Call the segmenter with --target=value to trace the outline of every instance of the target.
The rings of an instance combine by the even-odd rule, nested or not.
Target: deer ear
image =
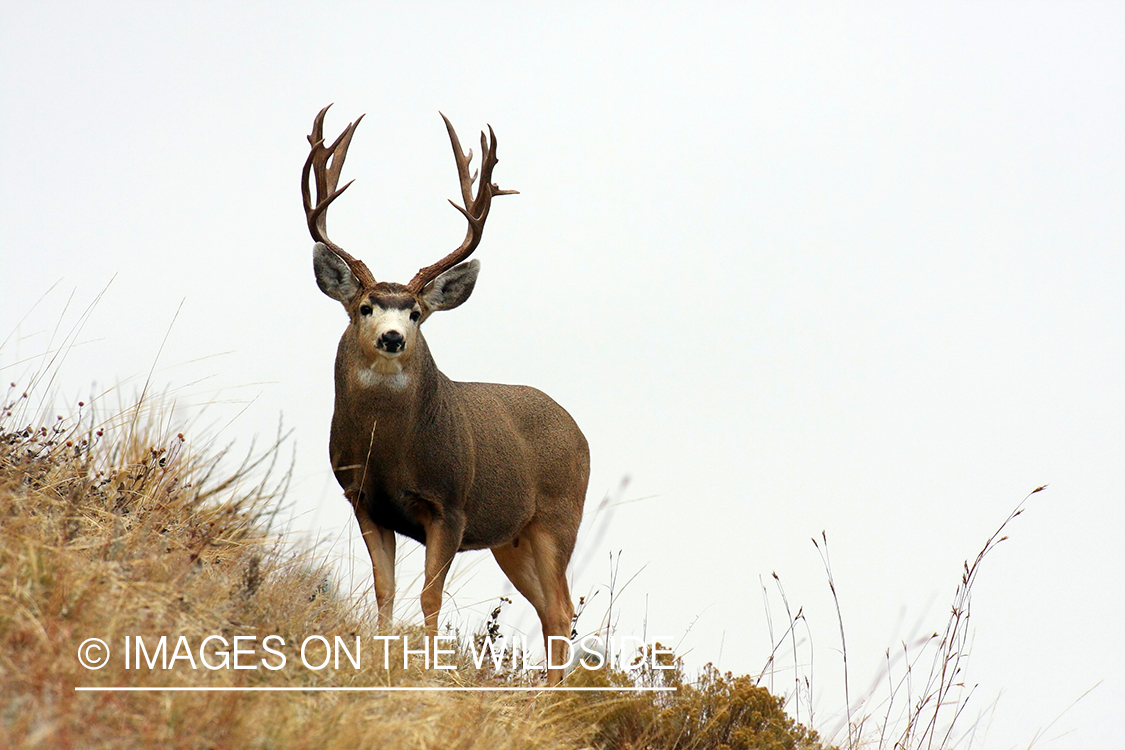
[[[474,259],[456,266],[438,276],[423,289],[422,300],[431,311],[454,309],[466,301],[473,291],[477,278],[480,265],[478,260]]]
[[[318,287],[324,294],[345,304],[355,296],[360,289],[360,284],[345,261],[323,243],[317,242],[313,250],[314,270]]]

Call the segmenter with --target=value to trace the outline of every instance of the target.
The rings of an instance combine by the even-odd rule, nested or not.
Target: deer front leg
[[[425,525],[426,536],[425,575],[424,586],[420,596],[420,601],[424,616],[426,633],[430,638],[438,634],[438,618],[442,600],[444,583],[454,557],[461,544],[465,521],[463,516],[458,513],[443,512],[440,516],[435,514]]]
[[[380,631],[388,631],[392,622],[395,591],[395,562],[396,540],[394,531],[373,523],[359,497],[352,500],[355,515],[371,560],[376,598],[378,606],[378,627]]]

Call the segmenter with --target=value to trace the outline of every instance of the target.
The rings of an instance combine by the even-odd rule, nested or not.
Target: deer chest
[[[402,491],[391,493],[383,487],[374,487],[362,495],[369,517],[378,525],[414,539],[422,544],[426,543],[425,523],[430,512],[427,504],[412,493]]]

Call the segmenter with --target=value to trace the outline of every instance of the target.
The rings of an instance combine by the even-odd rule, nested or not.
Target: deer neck
[[[336,389],[336,408],[373,415],[386,428],[397,422],[406,425],[411,424],[433,409],[446,391],[447,379],[440,373],[424,339],[419,331],[412,352],[393,359],[379,356],[372,361],[366,361],[356,348],[342,340],[337,356]]]

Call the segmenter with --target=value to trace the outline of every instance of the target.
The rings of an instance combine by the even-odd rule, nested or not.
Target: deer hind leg
[[[524,531],[531,539],[531,553],[534,560],[537,577],[541,587],[543,600],[542,609],[536,608],[540,615],[548,664],[547,678],[550,686],[561,683],[569,653],[569,647],[566,641],[570,638],[574,611],[566,576],[566,569],[574,541],[565,539],[534,522]]]
[[[362,502],[357,499],[352,499],[353,509],[371,560],[375,592],[378,606],[378,628],[384,632],[389,628],[392,622],[395,593],[395,565],[396,539],[393,531],[374,523],[369,516]]]
[[[561,579],[562,590],[560,594],[553,565],[550,574],[555,583],[543,585],[541,559],[550,558],[553,546],[530,526],[521,533],[518,545],[514,546],[509,543],[492,548],[492,553],[502,570],[515,587],[534,607],[542,625],[545,649],[545,654],[551,656],[551,664],[564,664],[567,657],[566,648],[562,641],[550,642],[549,636],[569,637],[571,621],[569,594],[564,574]],[[550,684],[561,682],[563,669],[547,670]],[[558,606],[565,599],[565,607]],[[562,567],[565,573],[565,563]]]
[[[547,609],[546,605],[547,601],[540,583],[530,538],[521,538],[517,546],[507,543],[490,549],[501,569],[512,584],[534,607],[541,621],[545,618]]]

